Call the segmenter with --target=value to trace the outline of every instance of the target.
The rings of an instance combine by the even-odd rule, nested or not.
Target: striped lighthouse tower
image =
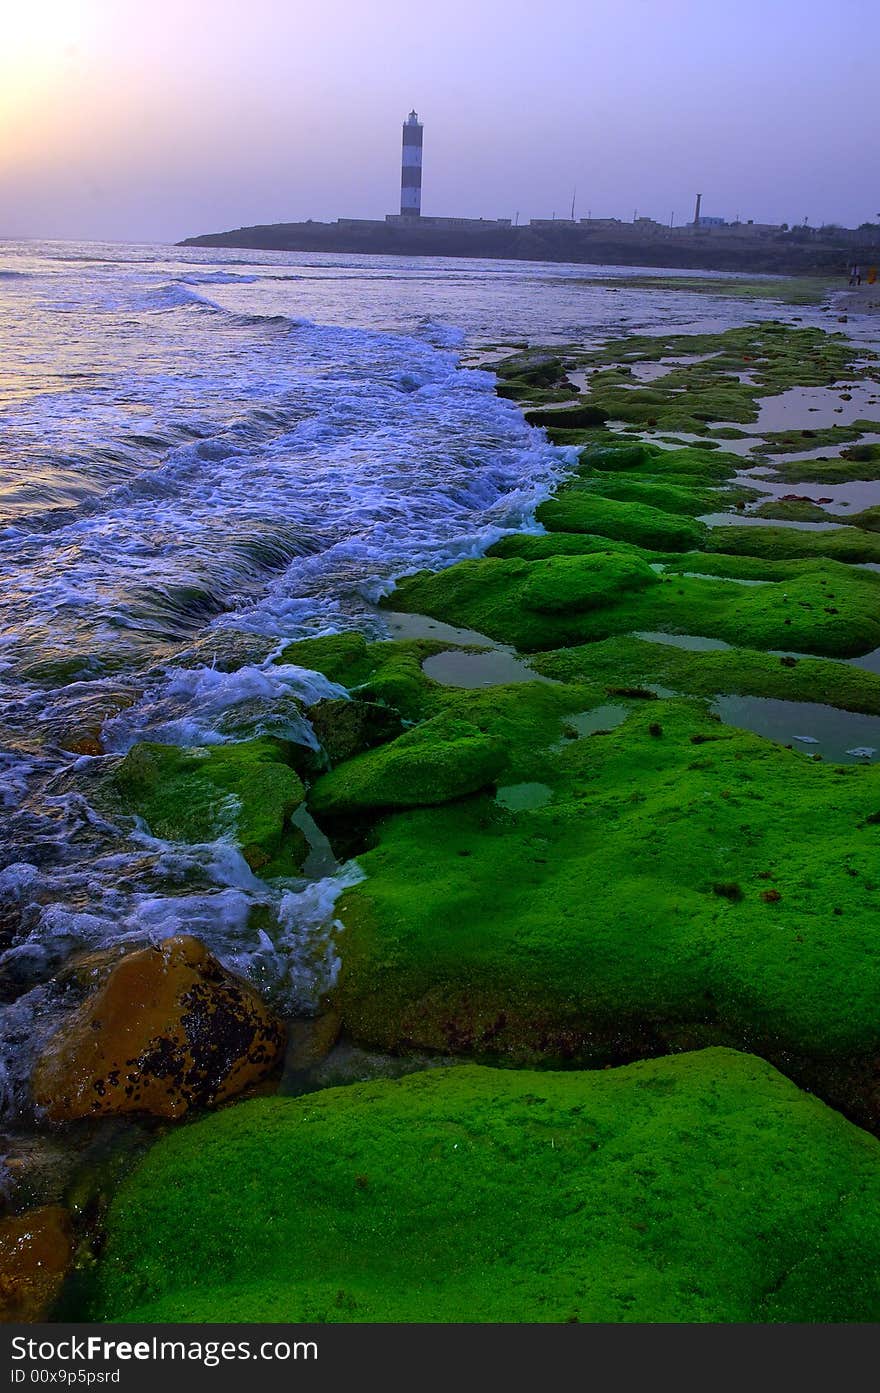
[[[421,209],[421,189],[423,129],[416,112],[412,110],[403,125],[403,131],[400,211],[403,216],[419,217]]]

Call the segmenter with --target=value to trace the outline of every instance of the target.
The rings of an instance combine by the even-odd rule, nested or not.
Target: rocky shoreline
[[[503,537],[484,557],[402,579],[383,603],[392,639],[345,633],[290,644],[276,660],[323,674],[334,692],[308,709],[315,749],[263,736],[197,750],[139,744],[103,776],[98,796],[173,841],[232,830],[253,873],[285,879],[301,872],[317,834],[363,874],[338,901],[340,973],[315,1020],[288,1022],[188,937],[74,964],[70,1014],[37,1063],[31,1090],[46,1122],[75,1131],[134,1114],[139,1166],[101,1173],[87,1147],[83,1179],[0,1222],[0,1243],[15,1271],[0,1291],[8,1318],[191,1320],[871,1320],[879,1311],[880,1135],[879,768],[867,743],[880,716],[880,393],[877,355],[818,329],[762,322],[717,334],[642,337],[499,358],[498,387],[568,451],[569,473],[538,511],[536,530]],[[830,710],[828,755],[810,730]]]

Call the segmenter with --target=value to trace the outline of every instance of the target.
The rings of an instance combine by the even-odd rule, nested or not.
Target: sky
[[[857,224],[878,217],[876,59],[880,12],[870,0],[556,0],[216,0],[4,0],[0,12],[0,236],[173,242],[186,236],[268,222],[383,216],[399,207],[400,124],[414,105],[424,123],[423,213],[442,216],[567,217],[576,190],[576,216],[689,220],[699,190],[704,214],[761,221]]]

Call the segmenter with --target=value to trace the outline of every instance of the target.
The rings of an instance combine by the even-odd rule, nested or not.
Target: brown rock
[[[98,756],[105,753],[103,745],[100,739],[94,736],[66,736],[62,742],[62,748],[73,754],[82,755]]]
[[[50,1041],[37,1062],[32,1079],[33,1100],[53,1121],[67,1121],[92,1115],[143,1112],[170,1118],[178,1118],[194,1107],[206,1107],[230,1097],[266,1076],[282,1060],[286,1029],[250,985],[224,969],[197,938],[182,935],[125,955]]]
[[[73,1254],[73,1239],[68,1214],[59,1206],[51,1204],[20,1215],[0,1219],[0,1321],[29,1323],[45,1320],[58,1295],[71,1265]]]
[[[342,1020],[339,1013],[330,1010],[317,1018],[293,1021],[289,1027],[287,1052],[285,1060],[285,1076],[310,1071],[323,1061],[337,1043],[342,1029]]]

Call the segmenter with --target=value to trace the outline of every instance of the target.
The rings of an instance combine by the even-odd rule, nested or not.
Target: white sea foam
[[[230,673],[213,667],[171,669],[164,680],[146,692],[136,704],[103,723],[103,743],[108,752],[123,753],[138,741],[146,739],[185,746],[221,743],[233,737],[228,719],[237,709],[248,708],[242,715],[253,735],[268,730],[313,748],[317,745],[310,726],[299,710],[323,699],[346,696],[345,689],[327,680],[323,675],[289,664],[267,664],[260,666],[246,664]]]

